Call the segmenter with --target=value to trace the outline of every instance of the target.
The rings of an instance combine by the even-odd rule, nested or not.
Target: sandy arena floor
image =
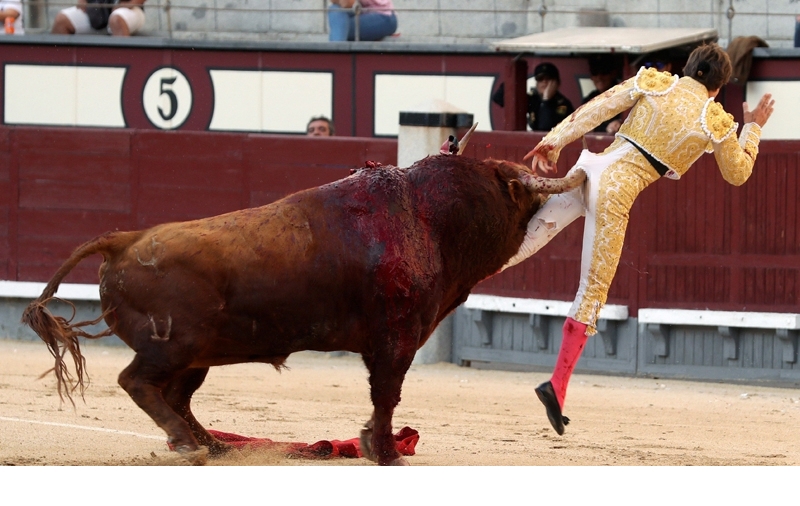
[[[406,377],[402,401],[395,413],[395,430],[408,425],[421,433],[415,455],[407,458],[412,466],[795,466],[800,464],[800,391],[793,389],[668,380],[586,375],[574,375],[565,413],[573,419],[563,438],[554,434],[532,389],[548,374],[481,370],[446,364],[413,366]],[[20,466],[82,465],[109,466],[182,464],[182,460],[166,448],[165,436],[116,383],[116,376],[133,358],[129,349],[94,345],[84,347],[91,384],[82,403],[60,405],[52,375],[40,380],[36,378],[53,364],[43,343],[0,340],[0,464]],[[250,364],[214,368],[194,398],[193,409],[198,419],[209,428],[279,441],[312,443],[326,438],[343,440],[355,437],[371,413],[365,369],[359,358],[307,353],[289,357],[290,370],[279,373],[268,365]],[[275,465],[374,466],[365,459],[306,460],[286,457],[281,451],[239,451],[208,463],[214,466]]]

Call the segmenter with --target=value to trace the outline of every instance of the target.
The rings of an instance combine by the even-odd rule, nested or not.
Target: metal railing
[[[641,19],[656,16],[655,26],[677,26],[688,13],[677,8],[669,10],[669,1],[660,3],[666,10],[629,10],[615,9],[613,0],[606,2],[607,8],[588,8],[577,6],[567,6],[553,0],[518,0],[519,8],[508,8],[512,1],[497,1],[494,8],[476,6],[468,0],[451,0],[444,8],[442,2],[431,0],[431,7],[405,7],[403,0],[394,0],[400,32],[404,19],[435,18],[439,21],[429,33],[419,34],[413,30],[415,36],[459,38],[459,33],[446,33],[441,18],[455,14],[470,14],[485,23],[490,23],[494,17],[494,34],[479,36],[464,35],[464,38],[500,39],[509,37],[503,33],[501,16],[518,16],[523,28],[510,36],[518,36],[566,26],[650,26]],[[290,2],[270,2],[268,7],[223,5],[222,0],[211,0],[210,6],[200,0],[177,3],[173,0],[148,0],[144,7],[148,17],[144,34],[172,37],[178,32],[210,36],[221,31],[228,33],[258,33],[258,30],[244,28],[234,29],[236,17],[249,22],[267,17],[261,32],[295,34],[300,37],[321,37],[328,34],[327,13],[328,0],[319,0],[316,7],[306,7],[312,2],[305,2],[304,6],[292,7]],[[797,8],[795,13],[747,10],[736,10],[733,0],[725,2],[712,2],[708,9],[690,12],[694,16],[708,16],[708,27],[716,28],[721,38],[729,40],[740,35],[757,35],[765,39],[783,43],[794,38],[794,17],[800,14],[800,1],[796,2]],[[48,33],[57,10],[76,5],[76,0],[31,0],[26,2],[26,29],[31,33]],[[766,26],[766,33],[735,33],[739,22],[746,27]],[[308,20],[311,14],[315,20],[304,28],[298,28],[298,23],[289,21],[294,16],[303,16]],[[355,12],[356,19],[365,10],[356,3]],[[360,40],[360,32],[356,29],[356,40]],[[209,14],[214,18],[210,21],[206,18]],[[468,27],[464,27],[465,34],[469,33]],[[772,25],[784,27],[770,29]]]

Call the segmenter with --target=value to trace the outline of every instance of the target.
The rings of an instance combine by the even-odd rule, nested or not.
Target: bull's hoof
[[[195,466],[201,466],[206,464],[209,452],[207,447],[203,446],[199,446],[198,448],[193,450],[189,445],[183,445],[175,447],[175,449],[186,461]]]
[[[373,451],[372,444],[372,439],[373,431],[371,427],[368,427],[361,430],[359,442],[360,449],[363,457],[367,458],[373,462],[377,462],[377,459]]]
[[[398,457],[398,458],[391,461],[386,464],[386,465],[391,466],[408,466],[410,465],[407,460],[403,457]]]

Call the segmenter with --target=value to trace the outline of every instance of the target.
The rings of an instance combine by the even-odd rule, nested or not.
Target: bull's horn
[[[463,152],[472,134],[475,130],[478,124],[476,121],[471,127],[465,134],[459,142],[457,155],[461,155]]]
[[[570,171],[564,178],[545,178],[526,174],[523,180],[523,184],[532,191],[547,194],[557,194],[567,192],[582,185],[586,178],[586,173],[581,169],[576,169]]]

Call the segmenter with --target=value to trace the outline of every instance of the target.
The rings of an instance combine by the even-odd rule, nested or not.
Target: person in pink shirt
[[[23,10],[21,1],[13,0],[0,1],[0,18],[4,22],[6,34],[15,34],[20,35],[24,34],[24,27],[22,14]]]
[[[332,0],[328,12],[328,17],[330,29],[329,41],[356,41],[356,19],[358,19],[358,41],[378,41],[395,33],[397,26],[397,20],[394,10],[392,0]]]

